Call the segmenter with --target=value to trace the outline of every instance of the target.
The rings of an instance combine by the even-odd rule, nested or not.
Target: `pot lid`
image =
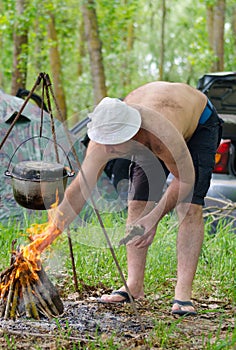
[[[47,181],[51,181],[62,178],[66,176],[67,176],[67,172],[65,168],[62,164],[56,163],[47,162],[39,161],[23,161],[15,165],[12,171],[12,176],[16,178],[19,178],[23,180],[40,181],[44,180]]]

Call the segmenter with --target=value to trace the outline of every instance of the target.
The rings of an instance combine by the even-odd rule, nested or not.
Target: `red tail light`
[[[214,173],[220,173],[227,174],[228,172],[228,166],[229,154],[231,142],[232,141],[228,139],[226,140],[222,140],[217,150],[217,152],[215,158],[215,162]]]

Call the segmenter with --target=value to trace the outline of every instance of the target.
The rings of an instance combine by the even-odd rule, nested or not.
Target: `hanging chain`
[[[46,95],[48,107],[48,111],[50,116],[51,121],[51,125],[52,135],[54,143],[54,146],[56,157],[57,162],[59,163],[59,157],[57,143],[56,137],[54,120],[51,106],[50,95],[50,89],[51,85],[52,85],[48,74],[44,74],[44,78],[46,90]]]

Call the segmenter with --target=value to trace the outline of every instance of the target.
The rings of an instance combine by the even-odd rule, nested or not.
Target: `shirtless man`
[[[131,92],[123,102],[117,99],[104,98],[90,115],[91,120],[88,126],[88,135],[91,140],[82,167],[82,173],[84,177],[80,173],[66,190],[65,197],[55,214],[55,224],[59,227],[57,235],[61,233],[65,226],[69,225],[81,210],[108,159],[134,155],[131,167],[131,183],[128,204],[128,212],[127,225],[138,224],[144,228],[144,234],[127,244],[128,277],[127,282],[130,292],[135,299],[144,298],[144,277],[147,251],[154,238],[157,226],[162,217],[176,207],[179,219],[179,228],[177,242],[177,281],[172,309],[172,313],[181,315],[196,313],[191,301],[192,285],[204,236],[204,229],[202,207],[209,186],[215,159],[215,154],[221,135],[221,121],[211,103],[203,93],[185,84],[180,83],[154,82],[142,86]],[[110,295],[103,295],[101,299],[104,303],[121,302],[128,298],[124,286]],[[173,173],[173,179],[162,196],[162,188],[169,172]],[[83,182],[85,176],[87,184]]]

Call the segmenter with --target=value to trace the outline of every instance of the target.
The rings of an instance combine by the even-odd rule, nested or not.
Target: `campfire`
[[[15,241],[12,242],[12,251],[11,255],[10,266],[0,274],[0,301],[2,308],[2,317],[5,319],[11,319],[15,320],[18,317],[26,316],[28,318],[40,319],[42,316],[50,318],[57,316],[63,313],[63,304],[56,289],[49,279],[42,265],[40,257],[41,252],[56,238],[60,231],[58,230],[53,230],[50,234],[50,223],[45,228],[45,224],[38,225],[30,229],[30,233],[35,232],[36,228],[38,233],[37,238],[28,245],[22,248],[14,249]],[[40,232],[44,230],[45,234]]]

